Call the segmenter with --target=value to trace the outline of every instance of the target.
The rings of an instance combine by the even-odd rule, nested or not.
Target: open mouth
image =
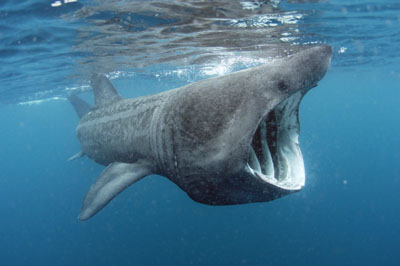
[[[305,93],[302,91],[298,91],[280,103],[264,117],[256,130],[250,148],[249,159],[245,169],[252,175],[272,185],[288,190],[299,190],[305,185],[305,172],[303,159],[299,145],[298,140],[300,129],[298,114],[299,105]]]

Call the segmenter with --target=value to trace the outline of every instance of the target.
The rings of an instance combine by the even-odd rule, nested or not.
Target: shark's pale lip
[[[252,176],[270,184],[288,190],[299,190],[305,185],[305,174],[303,158],[299,147],[298,138],[300,130],[300,125],[298,117],[298,113],[299,105],[305,92],[303,91],[298,91],[280,103],[264,117],[257,128],[251,145],[249,150],[249,160],[245,167]]]

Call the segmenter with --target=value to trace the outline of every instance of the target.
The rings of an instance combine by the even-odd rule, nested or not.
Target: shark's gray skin
[[[308,48],[288,57],[274,60],[270,63],[257,67],[214,78],[204,80],[179,88],[155,95],[131,99],[123,99],[104,75],[93,75],[91,84],[94,92],[95,104],[93,108],[73,94],[70,99],[81,119],[77,128],[77,135],[81,145],[82,151],[70,159],[85,155],[97,162],[107,166],[85,197],[79,219],[87,220],[99,211],[114,197],[130,185],[150,174],[157,174],[168,178],[188,194],[195,201],[212,205],[228,205],[270,201],[301,189],[305,183],[305,173],[302,155],[298,144],[299,128],[298,110],[300,102],[305,93],[315,86],[326,73],[330,64],[332,47],[325,45]]]

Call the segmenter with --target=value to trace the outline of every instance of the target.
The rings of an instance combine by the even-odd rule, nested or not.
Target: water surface
[[[379,265],[397,265],[400,258],[397,249],[400,237],[399,214],[400,162],[400,66],[399,62],[400,4],[394,1],[209,1],[36,1],[1,1],[0,6],[0,183],[0,235],[1,265]],[[91,101],[91,92],[87,82],[92,72],[106,73],[124,97],[134,97],[164,91],[198,80],[261,64],[295,52],[305,46],[323,43],[332,44],[334,51],[331,69],[319,85],[306,96],[301,106],[300,115],[302,130],[300,138],[306,169],[306,187],[301,192],[267,203],[220,207],[205,206],[194,202],[172,183],[159,176],[148,177],[123,192],[95,217],[84,224],[77,220],[83,196],[104,168],[85,158],[71,162],[65,160],[80,149],[74,131],[78,118],[66,98],[72,91]]]

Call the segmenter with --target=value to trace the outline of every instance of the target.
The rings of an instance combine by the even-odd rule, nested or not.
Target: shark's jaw
[[[300,131],[300,125],[298,115],[299,105],[306,91],[298,91],[289,97],[281,102],[262,119],[256,130],[249,148],[249,158],[244,170],[251,175],[251,178],[255,178],[261,181],[284,190],[296,191],[301,189],[305,183],[305,172],[302,154],[299,146],[298,139]]]

